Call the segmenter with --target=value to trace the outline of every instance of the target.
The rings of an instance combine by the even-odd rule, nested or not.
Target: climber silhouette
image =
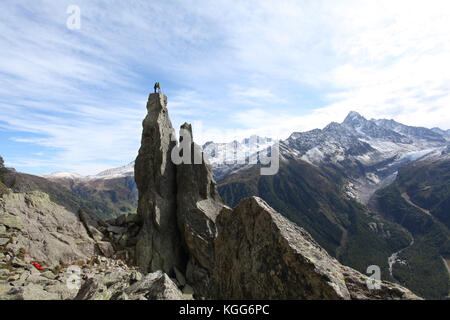
[[[155,93],[159,92],[160,94],[161,90],[160,83],[158,82],[156,82],[154,86],[154,91]]]

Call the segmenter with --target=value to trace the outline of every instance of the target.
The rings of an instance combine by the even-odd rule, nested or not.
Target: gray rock
[[[45,287],[45,291],[56,295],[58,300],[73,300],[76,296],[78,290],[72,290],[68,288],[66,283],[62,283],[60,282],[58,283],[52,284]]]
[[[183,299],[181,291],[178,288],[174,283],[167,275],[160,271],[148,274],[141,280],[132,285],[124,291],[129,298],[133,300],[139,297],[144,297],[149,300],[181,300]]]
[[[174,269],[175,273],[176,279],[178,282],[180,286],[185,286],[186,284],[186,280],[184,276],[181,272],[181,271],[177,270],[179,269],[175,267]]]
[[[143,277],[142,273],[141,273],[137,271],[133,272],[131,276],[131,280],[136,281],[141,281]]]
[[[94,214],[90,213],[86,208],[81,208],[78,212],[80,219],[89,235],[94,241],[96,245],[96,249],[103,255],[107,257],[112,257],[115,253],[114,247],[112,245],[109,241],[103,241],[104,235],[99,229],[105,229],[105,223],[100,220],[101,219],[96,218]],[[117,231],[119,229],[114,229],[115,227],[108,226],[107,228],[111,228],[110,227]],[[125,229],[120,229],[121,232],[125,232]],[[110,232],[113,230],[109,230]]]
[[[182,293],[182,295],[184,300],[193,300],[194,290],[191,286],[187,285],[183,288]]]
[[[45,277],[41,276],[41,274],[31,274],[31,275],[27,277],[26,281],[32,283],[40,285],[44,287],[44,286],[51,285],[57,283],[55,280],[49,279]]]
[[[10,284],[6,282],[0,281],[0,300],[4,300],[6,299],[2,299],[2,296],[6,294],[8,292],[13,288]]]
[[[109,291],[105,284],[99,280],[95,278],[90,278],[83,284],[76,296],[73,300],[107,300],[111,299],[113,292]]]
[[[123,292],[119,294],[116,298],[116,300],[130,300],[127,294]]]
[[[124,225],[125,224],[127,219],[127,215],[125,214],[122,215],[115,219],[115,225],[120,226]]]
[[[42,272],[41,275],[41,276],[51,280],[53,280],[57,277],[56,276],[52,271],[44,271],[46,272]]]
[[[117,234],[122,234],[126,232],[126,228],[122,227],[114,226],[108,226],[107,229],[108,232],[111,232]]]
[[[187,285],[185,285],[182,291],[183,294],[192,295],[194,294],[194,290],[191,286]]]
[[[26,281],[29,277],[31,274],[32,273],[26,270],[24,271],[20,274],[19,280],[24,281]]]
[[[136,214],[128,214],[126,218],[126,222],[127,224],[131,224],[138,223],[139,222],[138,215]]]
[[[15,226],[16,230],[13,243],[8,244],[7,248],[16,255],[24,248],[33,261],[43,261],[44,267],[48,267],[52,268],[61,264],[70,264],[77,261],[84,260],[88,260],[96,251],[95,241],[89,235],[76,213],[71,212],[60,206],[52,202],[47,194],[35,191],[28,193],[12,193],[3,196],[3,201],[0,205],[0,212],[10,212],[8,215],[0,214],[3,223],[7,223],[9,227]]]
[[[7,238],[0,238],[0,246],[2,246],[8,243],[9,241],[9,239]]]
[[[7,292],[0,295],[0,300],[56,300],[59,298],[58,294],[53,293],[45,291],[42,286],[32,283],[21,287],[15,287],[11,289]]]
[[[11,261],[11,265],[15,268],[24,268],[27,266],[27,262],[26,264],[25,262],[21,260],[16,257],[14,257]]]
[[[148,274],[143,279],[141,274],[133,272],[131,274],[124,272],[114,272],[105,276],[100,274],[86,280],[82,285],[75,298],[77,300],[147,300],[166,299],[175,300],[182,299],[182,293],[170,279],[167,275],[160,271]],[[131,278],[140,279],[130,285]]]
[[[187,281],[195,286],[197,292],[201,295],[206,296],[210,295],[209,291],[213,288],[210,283],[210,277],[214,267],[214,246],[213,242],[216,235],[215,219],[224,205],[218,193],[216,184],[213,178],[212,170],[200,147],[193,142],[192,129],[190,124],[184,123],[180,129],[180,145],[186,147],[187,144],[183,142],[183,139],[190,141],[191,155],[190,163],[184,163],[177,165],[177,216],[178,226],[182,236],[183,243],[189,253],[189,260],[190,272],[187,273]]]
[[[20,279],[20,274],[16,273],[17,274],[12,274],[8,277],[7,281],[10,282],[16,281]]]
[[[99,241],[98,240],[97,245],[100,251],[104,256],[108,257],[112,257],[115,253],[115,251],[111,243],[106,241]]]
[[[360,300],[400,300],[409,299],[413,300],[420,299],[409,290],[397,284],[385,281],[381,281],[379,284],[380,288],[375,290],[369,290],[367,284],[368,277],[349,267],[341,266],[341,270],[344,276],[346,284],[351,296],[351,299]]]
[[[147,105],[148,114],[144,120],[141,145],[135,164],[135,180],[139,191],[138,214],[143,225],[139,233],[136,248],[136,257],[138,266],[145,272],[161,270],[171,275],[174,265],[183,270],[185,258],[181,244],[180,236],[177,230],[176,193],[176,173],[175,166],[171,160],[171,151],[177,142],[172,140],[175,133],[168,115],[167,106],[167,98],[163,93],[150,94]]]
[[[16,229],[22,229],[23,227],[22,221],[20,217],[9,214],[6,212],[2,212],[4,213],[0,213],[0,225],[7,226],[5,227]]]
[[[224,299],[365,299],[369,298],[386,299],[415,299],[419,298],[408,290],[398,285],[382,282],[380,290],[369,290],[366,284],[367,277],[353,269],[343,266],[316,243],[308,233],[276,212],[261,199],[256,197],[245,199],[234,209],[224,208],[216,220],[218,235],[215,241],[215,251],[216,257],[214,273],[214,279],[217,284],[217,298]]]
[[[127,234],[122,234],[118,242],[121,247],[126,247],[128,242],[128,238]]]

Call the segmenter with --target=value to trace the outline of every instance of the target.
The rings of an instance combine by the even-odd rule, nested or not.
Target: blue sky
[[[141,124],[146,112],[145,104],[154,82],[159,80],[169,101],[168,107],[175,129],[185,121],[194,123],[194,139],[201,143],[211,140],[225,142],[255,134],[277,138],[287,138],[291,132],[322,127],[332,121],[342,121],[349,110],[356,110],[368,118],[392,118],[407,124],[450,129],[450,1],[333,1],[102,1],[86,0],[30,1],[2,0],[0,6],[0,152],[7,164],[21,171],[38,174],[59,171],[72,171],[84,174],[93,174],[107,168],[123,165],[135,159],[140,144]],[[66,25],[69,5],[77,5],[81,11],[81,30],[69,30]]]

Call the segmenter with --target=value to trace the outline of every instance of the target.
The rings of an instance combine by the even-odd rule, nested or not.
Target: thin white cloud
[[[163,89],[169,96],[169,108],[175,128],[185,121],[201,121],[203,128],[200,142],[239,139],[253,134],[285,139],[291,132],[322,127],[332,121],[341,121],[350,110],[358,111],[368,118],[393,118],[411,125],[450,127],[449,99],[450,69],[450,2],[446,1],[285,1],[183,1],[177,2],[109,1],[107,7],[100,1],[80,0],[75,3],[81,7],[82,26],[80,31],[69,31],[65,26],[67,16],[65,8],[74,1],[48,1],[23,2],[1,1],[0,10],[5,13],[0,21],[0,127],[9,131],[17,143],[53,148],[34,159],[6,159],[12,165],[37,170],[40,166],[71,169],[88,174],[111,163],[118,165],[132,160],[137,152],[147,96],[157,76],[164,78]]]

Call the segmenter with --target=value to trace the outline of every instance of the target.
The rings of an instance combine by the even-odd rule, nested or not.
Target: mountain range
[[[368,120],[355,112],[350,112],[342,123],[331,123],[322,129],[294,133],[287,139],[279,142],[281,159],[279,173],[273,176],[261,176],[257,166],[242,165],[219,182],[219,191],[223,199],[232,206],[248,196],[259,196],[275,209],[305,229],[331,254],[341,262],[362,272],[371,264],[380,265],[383,279],[398,281],[422,296],[437,299],[448,297],[449,281],[448,269],[449,245],[449,230],[445,224],[450,210],[448,201],[449,197],[450,173],[449,141],[447,137],[429,129],[402,125],[392,120]],[[401,181],[405,181],[405,174],[418,166],[421,171],[408,174],[410,190],[405,189]],[[422,171],[427,172],[421,181],[413,176]],[[425,191],[411,190],[413,186]],[[427,196],[427,206],[422,198]],[[423,213],[430,210],[429,215]]]

